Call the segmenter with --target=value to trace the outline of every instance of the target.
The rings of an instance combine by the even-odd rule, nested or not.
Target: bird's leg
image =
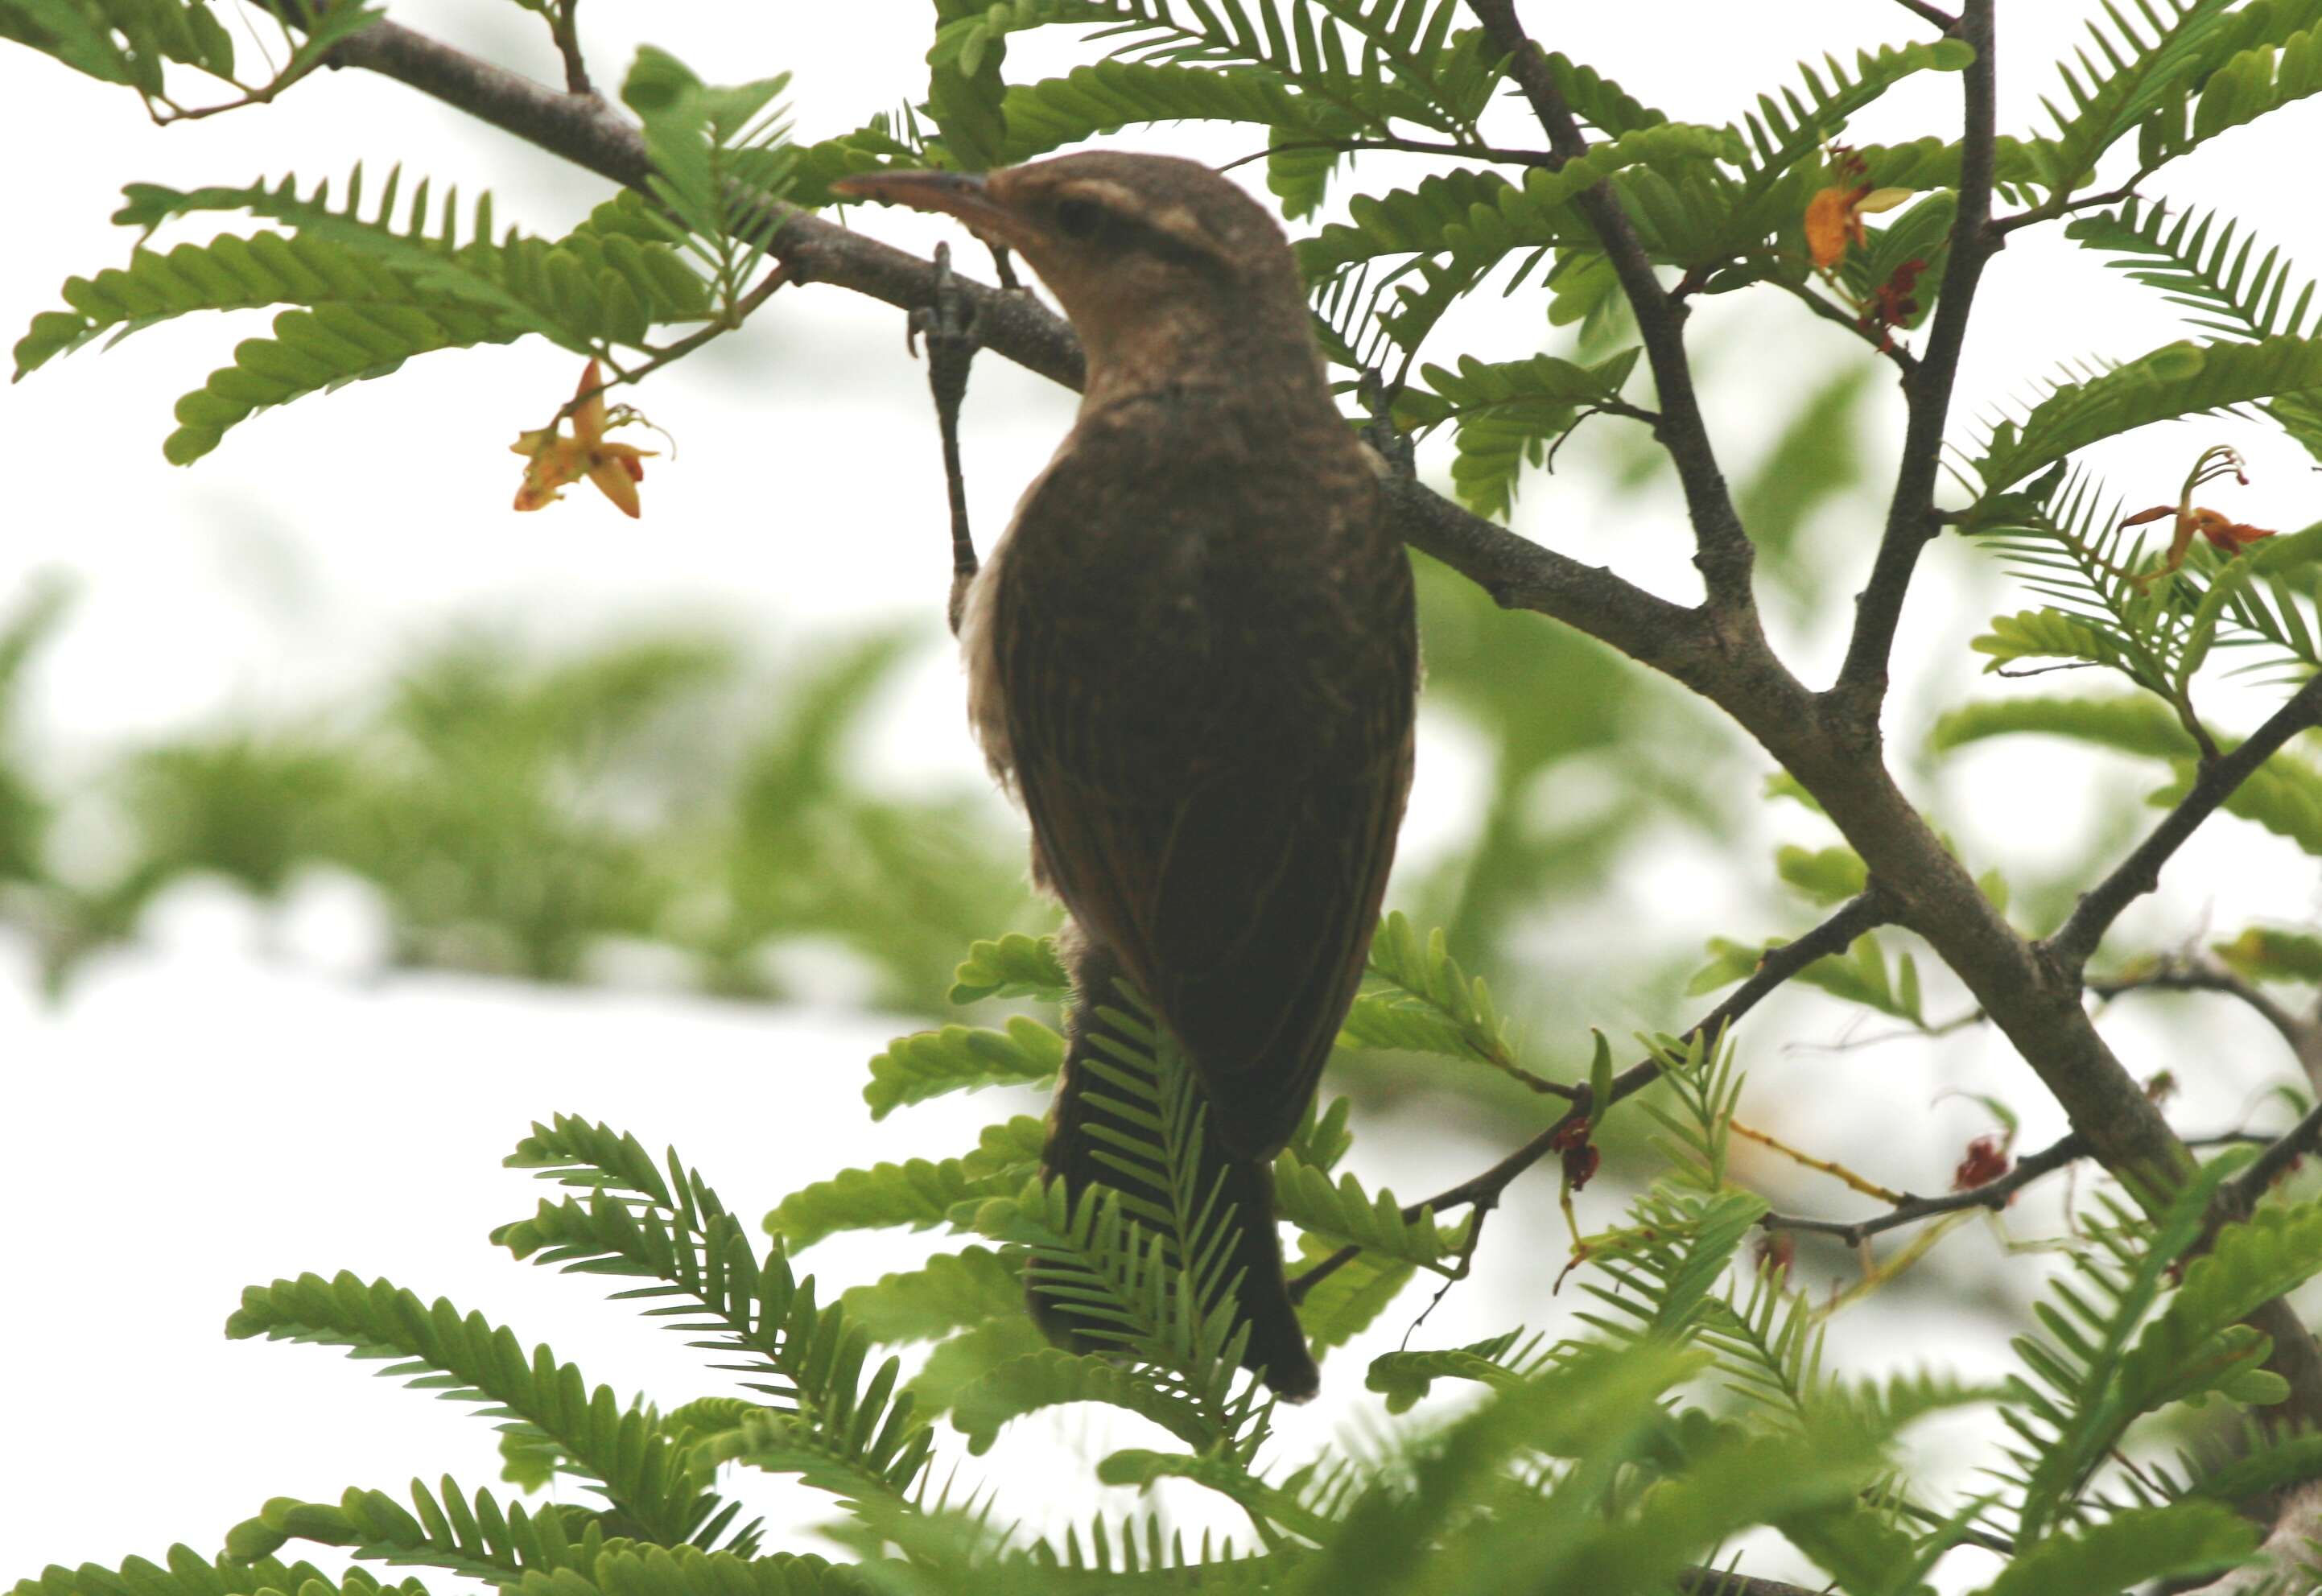
[[[1402,388],[1400,381],[1390,385],[1376,368],[1363,370],[1357,396],[1367,417],[1361,430],[1362,441],[1381,457],[1389,476],[1399,480],[1416,480],[1415,451],[1412,436],[1396,425],[1392,417],[1393,405]]]
[[[916,348],[916,339],[924,335],[930,389],[935,401],[941,437],[950,508],[953,570],[946,615],[953,633],[957,633],[969,588],[980,567],[970,528],[958,438],[958,418],[977,344],[974,307],[952,274],[948,244],[937,244],[934,258],[936,282],[932,303],[912,312],[907,327],[907,343]]]

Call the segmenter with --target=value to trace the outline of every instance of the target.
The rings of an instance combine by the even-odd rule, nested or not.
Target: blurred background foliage
[[[47,746],[19,724],[26,682],[71,602],[60,586],[35,579],[14,595],[0,631],[0,923],[32,942],[50,990],[136,935],[144,910],[176,882],[206,875],[278,905],[312,871],[339,872],[369,883],[388,924],[392,964],[569,984],[608,980],[624,950],[657,949],[663,980],[730,999],[858,1001],[905,1015],[941,1013],[954,963],[974,938],[1053,926],[1056,913],[1027,890],[1020,821],[971,780],[891,791],[864,780],[859,752],[900,670],[944,641],[934,616],[843,638],[780,668],[738,639],[689,628],[642,631],[553,652],[474,625],[435,637],[352,693],[269,719],[227,718],[142,746],[99,752]],[[1828,871],[1789,870],[1736,898],[1732,869],[1663,921],[1592,937],[1644,861],[1694,855],[1708,863],[1760,833],[1765,762],[1705,706],[1596,643],[1534,616],[1505,614],[1473,585],[1419,556],[1428,717],[1480,761],[1456,789],[1455,845],[1406,860],[1390,901],[1448,938],[1528,1034],[1583,1059],[1588,1023],[1621,1012],[1674,1021],[1713,926],[1688,916],[1724,914],[1759,940],[1811,924]],[[1838,363],[1796,396],[1735,479],[1778,613],[1821,614],[1831,571],[1851,567],[1829,541],[1865,520],[1867,406],[1875,375],[1867,358]],[[1571,446],[1611,500],[1598,514],[1650,515],[1652,443],[1635,429],[1597,428]],[[1356,1066],[1367,1090],[1392,1092],[1418,1082],[1367,1053]],[[1523,1094],[1486,1077],[1453,1090]],[[2052,862],[2061,881],[2080,867],[2078,852]]]
[[[974,1019],[945,1002],[955,963],[974,939],[1054,928],[1057,912],[1028,890],[1021,820],[973,775],[873,780],[863,755],[895,709],[913,664],[951,646],[933,614],[798,644],[779,660],[740,636],[672,623],[549,650],[507,625],[466,625],[434,635],[352,690],[288,711],[224,717],[137,746],[91,751],[25,725],[27,687],[72,602],[62,585],[32,578],[0,610],[0,928],[28,943],[50,993],[137,935],[146,911],[179,882],[220,880],[275,909],[319,875],[363,882],[383,928],[385,966],[573,985],[648,982],[737,1001],[871,1007],[904,1018]],[[1799,791],[1714,713],[1678,688],[1541,616],[1504,612],[1475,585],[1416,555],[1427,674],[1422,713],[1451,774],[1434,782],[1429,846],[1407,847],[1389,898],[1486,981],[1536,1072],[1560,1080],[1585,1073],[1591,1027],[1670,1030],[1861,884],[1861,866]],[[1858,351],[1777,387],[1733,471],[1772,625],[1803,627],[1844,608],[1832,585],[1860,566],[1848,539],[1875,520],[1877,363]],[[1843,1038],[1891,1019],[1923,1034],[1952,1029],[1969,1005],[1907,935],[1888,930],[1808,971],[1802,982],[1853,1008]],[[2088,827],[2005,861],[1969,859],[2024,925],[2045,927],[2140,825],[2145,785],[2107,781]],[[1368,1048],[1343,1050],[1335,1079],[1372,1109],[1426,1094],[1474,1125],[1539,1123],[1555,1105],[1511,1077]],[[1654,444],[1640,429],[1585,428],[1567,444],[1596,524],[1650,524],[1658,512]],[[1917,775],[1940,794],[1943,751],[1968,735],[1925,743]],[[1734,338],[1705,345],[1712,364],[1759,358]]]

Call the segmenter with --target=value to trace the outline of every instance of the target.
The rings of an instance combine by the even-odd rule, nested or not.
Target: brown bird
[[[988,242],[1017,250],[1055,293],[1086,349],[1087,380],[1076,423],[969,588],[957,624],[968,667],[972,720],[994,771],[1019,795],[1032,824],[1034,878],[1060,898],[1073,921],[1063,942],[1076,990],[1070,1049],[1050,1117],[1043,1168],[1077,1197],[1092,1182],[1136,1190],[1138,1179],[1107,1150],[1108,1089],[1091,1069],[1099,1005],[1120,1006],[1112,983],[1124,975],[1154,1003],[1190,1060],[1206,1102],[1202,1189],[1235,1210],[1228,1269],[1250,1332],[1244,1360],[1279,1396],[1303,1400],[1320,1382],[1285,1283],[1269,1166],[1304,1114],[1362,974],[1411,780],[1417,650],[1408,559],[1387,525],[1374,463],[1336,406],[1310,329],[1302,279],[1281,229],[1261,205],[1208,168],[1178,159],[1104,152],[1073,155],[989,174],[883,173],[848,179],[852,193],[951,214]],[[1032,1309],[1053,1336],[1098,1351],[1065,1301],[1046,1296],[1034,1272]]]

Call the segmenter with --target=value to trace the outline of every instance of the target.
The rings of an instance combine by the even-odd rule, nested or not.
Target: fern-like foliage
[[[367,1283],[343,1272],[328,1281],[311,1273],[245,1290],[240,1309],[227,1321],[227,1335],[341,1346],[358,1358],[387,1361],[381,1373],[477,1406],[525,1438],[553,1446],[610,1502],[623,1534],[670,1546],[694,1540],[714,1545],[736,1511],[715,1494],[644,1406],[622,1403],[607,1386],[590,1387],[575,1365],[558,1362],[544,1345],[526,1354],[514,1334],[439,1299],[431,1305],[383,1280]]]
[[[129,267],[66,284],[69,311],[42,315],[15,347],[16,377],[104,333],[118,336],[191,311],[287,305],[268,338],[245,340],[202,388],[179,398],[164,455],[181,465],[200,457],[255,411],[393,371],[413,355],[537,335],[621,369],[617,350],[638,350],[662,362],[688,351],[651,342],[655,327],[707,321],[729,329],[750,313],[749,285],[760,269],[796,160],[776,101],[784,79],[711,89],[663,51],[642,50],[623,92],[644,122],[656,208],[615,200],[561,241],[495,233],[489,195],[467,216],[450,190],[435,213],[425,180],[412,186],[407,217],[398,217],[400,170],[391,174],[368,214],[359,167],[334,206],[327,181],[302,193],[297,181],[185,191],[132,184],[116,221],[151,233],[166,221],[198,213],[244,212],[292,231],[133,252]]]
[[[269,102],[322,65],[336,45],[379,19],[381,11],[352,4],[325,6],[286,3],[255,5],[242,25],[252,28],[263,17],[277,35],[274,46],[260,45],[270,69],[264,79],[251,82],[239,75],[234,32],[207,0],[136,0],[135,4],[107,4],[103,0],[0,0],[0,38],[28,46],[90,78],[130,87],[140,95],[156,123],[164,123]],[[183,104],[171,86],[172,67],[192,69],[236,94],[233,99],[196,107]]]
[[[1842,955],[1833,954],[1815,961],[1792,979],[1842,999],[1916,1025],[1924,1025],[1921,986],[1915,957],[1907,952],[1891,956],[1876,935],[1865,934]],[[1756,971],[1772,944],[1754,944],[1718,936],[1707,944],[1711,958],[1693,977],[1688,990],[1698,995],[1744,980]]]
[[[1422,433],[1449,423],[1456,429],[1457,449],[1450,473],[1459,498],[1477,514],[1504,519],[1511,511],[1523,468],[1544,465],[1549,447],[1592,407],[1615,405],[1641,351],[1632,348],[1587,368],[1543,353],[1524,360],[1487,363],[1463,357],[1456,372],[1432,364],[1422,369],[1426,388],[1406,388],[1394,406],[1398,422]]]
[[[1055,939],[1013,934],[993,940],[976,942],[958,968],[947,1000],[957,1006],[990,999],[1024,998],[1052,1004],[1065,1002],[1071,992],[1071,980],[1056,953]]]
[[[739,320],[744,293],[765,258],[796,160],[780,96],[788,85],[788,74],[730,87],[712,87],[669,53],[647,45],[641,48],[622,87],[622,98],[639,115],[653,171],[646,186],[665,214],[684,229],[684,246],[699,259],[728,322]]]
[[[754,1258],[742,1228],[699,1176],[670,1154],[667,1181],[633,1139],[568,1117],[536,1129],[507,1162],[591,1190],[590,1204],[543,1202],[535,1216],[493,1233],[513,1253],[573,1272],[644,1277],[660,1283],[617,1293],[618,1298],[657,1303],[646,1311],[680,1333],[706,1337],[691,1345],[737,1361],[720,1363],[772,1402],[768,1409],[708,1414],[688,1421],[687,1441],[706,1463],[741,1459],[761,1467],[793,1470],[844,1495],[867,1491],[899,1497],[909,1491],[924,1467],[930,1438],[908,1397],[896,1397],[900,1365],[891,1357],[865,1381],[864,1373],[873,1337],[838,1306],[818,1307],[813,1280],[797,1281],[780,1245]]]
[[[2236,5],[2235,0],[2133,0],[2133,5],[2107,5],[2104,19],[2089,22],[2089,44],[2060,67],[2064,100],[2045,102],[2057,131],[2031,147],[2041,183],[2059,195],[2087,183],[2104,154],[2133,132],[2139,134],[2139,170],[2145,174],[2210,137],[2322,87],[2315,72],[2309,31],[2322,17],[2315,0],[2261,0],[2255,5]]]
[[[1061,1182],[1033,1183],[1019,1195],[985,1203],[974,1220],[984,1235],[1030,1249],[1039,1287],[1089,1339],[1135,1361],[1126,1372],[1089,1357],[1045,1354],[1000,1365],[957,1397],[953,1420],[987,1446],[997,1421],[1036,1407],[1078,1400],[1086,1382],[1130,1379],[1145,1386],[1147,1417],[1170,1410],[1169,1428],[1203,1446],[1254,1447],[1263,1408],[1260,1389],[1237,1369],[1248,1327],[1238,1325],[1229,1274],[1235,1226],[1273,1223],[1272,1215],[1240,1215],[1200,1183],[1206,1107],[1190,1063],[1140,999],[1123,988],[1137,1012],[1106,1008],[1092,1040],[1104,1056],[1087,1062],[1111,1099],[1107,1118],[1122,1128],[1101,1154],[1119,1183],[1088,1189],[1073,1203]]]
[[[2020,424],[2005,420],[1996,427],[1973,468],[1993,493],[2013,487],[2092,443],[2156,422],[2204,414],[2322,388],[2322,340],[2286,336],[2234,344],[2173,343],[2084,381],[2061,384]]]
[[[1520,1062],[1521,1046],[1508,1022],[1499,1013],[1482,978],[1468,977],[1453,958],[1440,929],[1422,940],[1408,917],[1397,911],[1381,919],[1367,962],[1365,989],[1350,1010],[1338,1043],[1342,1047],[1415,1051],[1462,1059],[1529,1082],[1532,1079]]]
[[[2229,218],[2221,224],[2217,213],[2189,210],[2173,215],[2162,206],[2143,207],[2133,201],[2117,212],[2083,216],[2068,226],[2066,234],[2084,246],[2113,257],[2110,264],[2187,312],[2191,325],[2226,338],[2251,342],[2279,337],[2311,340],[2322,328],[2322,313],[2315,310],[2315,284],[2308,280],[2290,299],[2291,269],[2277,247],[2257,255],[2257,241]],[[2282,395],[2256,406],[2311,452],[2322,459],[2322,397],[2310,393]]]
[[[2223,1391],[2244,1400],[2275,1401],[2287,1391],[2278,1377],[2258,1369],[2269,1348],[2266,1337],[2239,1321],[2259,1306],[2322,1268],[2310,1239],[2322,1236],[2322,1208],[2265,1209],[2251,1221],[2222,1229],[2210,1249],[2185,1268],[2182,1285],[2168,1293],[2170,1272],[2200,1240],[2217,1190],[2247,1158],[2221,1156],[2188,1182],[2149,1227],[2117,1208],[2079,1259],[2078,1283],[2052,1282],[2053,1303],[2039,1310],[2047,1335],[2020,1337],[2016,1344],[2033,1378],[2013,1382],[2007,1418],[2024,1444],[2011,1472],[2020,1489],[2015,1509],[2023,1539],[2035,1540],[2051,1527],[2085,1515],[2081,1492],[2136,1418],[2171,1404]]]
[[[350,1489],[335,1505],[278,1498],[227,1534],[228,1553],[245,1563],[269,1556],[292,1539],[349,1548],[358,1557],[409,1564],[419,1563],[496,1584],[512,1582],[528,1570],[590,1569],[603,1553],[606,1535],[603,1518],[584,1509],[550,1505],[530,1514],[520,1502],[503,1506],[488,1490],[464,1494],[456,1481],[446,1475],[435,1491],[416,1481],[410,1486],[408,1509],[385,1491]],[[755,1550],[755,1525],[728,1548],[745,1557]]]
[[[1007,33],[1050,24],[1102,24],[1116,52],[1149,64],[1237,64],[1265,68],[1305,95],[1374,125],[1394,119],[1471,137],[1503,65],[1476,29],[1454,29],[1462,14],[1458,0],[1322,0],[1286,5],[1280,0],[1003,0],[940,26],[929,59],[971,71]]]
[[[168,459],[187,464],[216,446],[225,432],[259,410],[353,381],[386,375],[416,354],[542,335],[580,354],[608,354],[617,346],[644,348],[654,325],[699,320],[711,309],[703,281],[679,259],[667,231],[631,207],[610,205],[565,239],[552,242],[509,232],[496,238],[489,195],[463,213],[453,190],[434,207],[426,180],[411,186],[407,214],[398,214],[400,171],[391,172],[368,211],[360,166],[334,205],[327,180],[303,193],[294,177],[274,185],[180,190],[132,184],[115,221],[151,232],[169,219],[204,213],[243,212],[294,229],[133,252],[129,267],[69,280],[63,291],[71,311],[43,313],[15,347],[16,378],[102,335],[121,336],[191,312],[288,305],[267,338],[242,341],[233,361],[177,403],[178,428],[163,444]]]
[[[335,1579],[305,1561],[287,1564],[269,1555],[206,1557],[182,1544],[170,1546],[162,1564],[134,1556],[112,1568],[87,1563],[70,1569],[52,1564],[37,1577],[17,1581],[10,1596],[259,1596],[267,1591],[310,1596],[427,1596],[426,1587],[415,1578],[385,1584],[363,1568],[352,1568]]]

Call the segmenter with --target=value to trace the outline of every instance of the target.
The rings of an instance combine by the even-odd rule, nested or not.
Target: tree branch
[[[1958,25],[1959,19],[1924,0],[1897,0],[1906,9],[1938,28],[1947,32]]]
[[[1604,569],[1586,566],[1480,518],[1413,480],[1388,480],[1388,501],[1404,540],[1475,580],[1506,607],[1536,610],[1573,625],[1652,667],[1684,678],[1704,665],[1712,645],[1695,611],[1645,592]],[[332,53],[334,66],[363,68],[393,78],[619,184],[645,192],[652,168],[639,130],[599,98],[562,94],[391,22],[380,22],[345,40]],[[937,285],[934,264],[804,211],[785,206],[768,246],[799,282],[841,286],[905,311],[930,304]],[[1085,362],[1070,326],[1025,293],[1006,293],[956,273],[952,280],[969,306],[981,346],[1074,390],[1083,386]]]
[[[2322,1104],[2317,1104],[2289,1131],[2270,1144],[2244,1172],[2236,1176],[2224,1194],[2234,1213],[2247,1215],[2273,1183],[2299,1160],[2322,1145]]]
[[[2160,871],[2182,844],[2270,757],[2294,735],[2322,722],[2322,674],[2311,679],[2247,740],[2223,757],[2204,765],[2186,796],[2113,873],[2082,897],[2066,923],[2040,946],[2043,953],[2061,972],[2077,977],[2117,918],[2135,898],[2157,889]]]
[[[1841,670],[1829,697],[1845,727],[1867,748],[1879,745],[1879,717],[1888,689],[1889,653],[1919,552],[1940,529],[1933,505],[1943,440],[1975,293],[1985,265],[2000,244],[1988,230],[1997,154],[1993,0],[1968,0],[1965,13],[1950,31],[1976,50],[1964,76],[1965,120],[1958,203],[1946,265],[1926,345],[1906,385],[1907,416],[1900,465],[1869,581],[1858,597],[1856,621]]]
[[[2016,214],[1997,219],[1992,223],[1992,233],[2002,237],[2017,230],[2084,210],[2115,205],[2136,196],[2138,186],[2149,173],[2140,173],[2138,177],[2114,189],[2096,194],[2075,196],[2061,196]]]
[[[1931,1198],[1907,1197],[1887,1212],[1851,1222],[1770,1212],[1759,1220],[1760,1228],[1832,1236],[1854,1247],[1870,1236],[1948,1213],[1979,1208],[2004,1210],[2017,1191],[2089,1156],[2095,1151],[2085,1138],[2072,1132],[2035,1154],[2027,1154],[2005,1174],[1973,1188]],[[2278,1139],[2250,1132],[2229,1132],[2195,1139],[2187,1145],[2200,1148],[2261,1144],[2267,1148],[2229,1190],[2246,1186],[2263,1165],[2272,1171],[2255,1188],[2260,1194],[2295,1158],[2312,1148],[2316,1137],[2322,1135],[2322,1108]]]
[[[2073,1132],[2044,1149],[2022,1158],[2007,1173],[1969,1190],[1933,1198],[1907,1198],[1888,1212],[1851,1222],[1769,1212],[1758,1222],[1761,1228],[1833,1236],[1851,1246],[1859,1246],[1869,1236],[1943,1214],[1979,1208],[1998,1211],[2005,1208],[2017,1190],[2090,1154],[2092,1150],[2086,1139]]]
[[[1681,1045],[1705,1035],[1714,1041],[1767,996],[1818,959],[1844,953],[1859,936],[1892,918],[1892,901],[1875,884],[1798,939],[1768,950],[1751,976],[1679,1037]],[[1510,1184],[1551,1152],[1559,1150],[1565,1138],[1601,1111],[1659,1080],[1661,1066],[1650,1057],[1615,1075],[1606,1105],[1595,1105],[1585,1083],[1575,1090],[1572,1106],[1551,1125],[1479,1175],[1402,1210],[1406,1222],[1466,1204],[1487,1211]],[[1361,1248],[1349,1245],[1329,1256],[1289,1283],[1293,1300],[1299,1300],[1312,1286],[1358,1256]]]
[[[1753,552],[1723,475],[1695,392],[1683,336],[1687,308],[1661,287],[1648,254],[1608,183],[1599,181],[1573,202],[1596,234],[1633,311],[1659,394],[1661,424],[1656,430],[1678,471],[1697,541],[1696,565],[1702,573],[1711,609],[1757,633],[1751,579]],[[1515,14],[1513,0],[1467,0],[1470,8],[1494,42],[1511,58],[1510,70],[1546,133],[1559,166],[1586,153],[1587,141],[1553,81],[1545,59]]]
[[[1803,285],[1784,282],[1779,285],[1819,317],[1835,324],[1863,342],[1900,370],[1907,382],[1920,366],[1916,356],[1890,340],[1882,340],[1833,303]]]
[[[2089,979],[2088,990],[2107,999],[2139,990],[2210,992],[2234,997],[2260,1016],[2290,1046],[2310,1083],[2322,1088],[2322,1022],[2291,1013],[2254,984],[2213,959],[2197,956],[2189,958],[2164,958],[2151,967],[2108,978]]]
[[[1399,531],[1512,606],[1537,609],[1607,643],[1699,692],[1731,716],[1813,793],[1900,906],[1895,917],[1926,937],[2060,1102],[2107,1165],[2144,1190],[2165,1191],[2188,1164],[2186,1149],[2098,1035],[2078,1001],[2080,988],[2006,924],[1859,736],[1848,736],[1769,650],[1749,602],[1749,548],[1703,427],[1681,342],[1683,311],[1665,296],[1618,206],[1594,191],[1581,199],[1591,215],[1640,316],[1662,392],[1663,433],[1687,493],[1713,606],[1695,611],[1648,594],[1616,577],[1534,545],[1409,481],[1386,484]],[[561,94],[391,23],[380,22],[339,43],[331,61],[388,75],[616,182],[644,189],[652,170],[638,130],[596,97]],[[931,302],[933,265],[802,211],[782,207],[769,246],[798,281],[836,284],[909,311]],[[983,347],[1071,388],[1084,377],[1081,348],[1068,326],[1033,299],[960,278]],[[2322,1354],[2286,1312],[2271,1310],[2277,1360],[2303,1357],[2308,1368],[2294,1374],[2291,1412],[2322,1423]],[[1515,25],[1511,0],[1469,0],[1479,16],[1513,31],[1517,78],[1551,114],[1559,108],[1540,57]],[[1937,322],[1956,341],[1963,296],[1939,308]],[[1559,123],[1568,149],[1579,136],[1567,111]],[[1932,483],[1933,443],[1924,464]]]
[[[1705,1037],[1714,1043],[1766,997],[1819,959],[1844,953],[1859,936],[1891,920],[1894,904],[1875,884],[1798,939],[1768,950],[1750,979],[1678,1038],[1680,1046]],[[1660,1064],[1649,1057],[1614,1076],[1608,1103],[1595,1105],[1585,1085],[1577,1092],[1573,1105],[1557,1122],[1481,1174],[1404,1210],[1406,1219],[1462,1205],[1492,1207],[1509,1184],[1553,1149],[1574,1127],[1659,1079]]]

